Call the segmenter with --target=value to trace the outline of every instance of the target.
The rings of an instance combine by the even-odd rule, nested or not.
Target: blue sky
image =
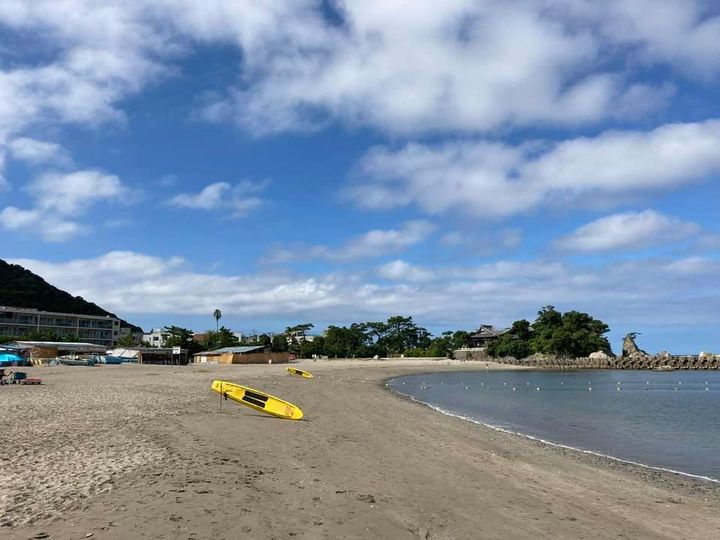
[[[555,0],[417,2],[212,1],[116,2],[6,0],[0,7],[0,257],[26,266],[54,284],[93,301],[144,327],[178,323],[199,330],[213,326],[212,310],[221,308],[225,324],[239,331],[277,331],[292,323],[311,321],[318,327],[406,314],[435,332],[531,318],[542,305],[587,311],[610,323],[614,348],[627,331],[643,332],[640,344],[651,351],[692,352],[720,349],[720,226],[718,219],[720,160],[720,9],[706,0],[607,1]]]

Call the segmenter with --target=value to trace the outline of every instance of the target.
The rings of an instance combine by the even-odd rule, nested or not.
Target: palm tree
[[[216,322],[216,333],[219,329],[219,321],[222,316],[221,310],[219,309],[215,309],[213,313],[213,317],[215,318]]]

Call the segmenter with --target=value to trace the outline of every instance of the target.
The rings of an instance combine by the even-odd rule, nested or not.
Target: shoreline
[[[241,538],[245,537],[366,538],[499,538],[576,537],[699,538],[720,534],[720,490],[702,481],[649,470],[550,445],[443,414],[385,387],[386,379],[424,372],[486,370],[484,362],[332,360],[296,364],[316,375],[312,381],[286,375],[285,365],[157,367],[129,366],[29,368],[46,382],[40,387],[0,388],[0,442],[6,450],[0,470],[0,505],[8,510],[0,521],[0,533],[7,538],[28,538],[44,532],[52,538],[82,538],[91,533],[98,538]],[[208,387],[214,378],[238,382],[285,398],[301,406],[307,417],[298,423],[279,420],[221,400]],[[506,365],[490,365],[487,369],[506,370]]]
[[[445,416],[458,419],[499,432],[512,435],[551,447],[558,448],[581,454],[589,455],[609,461],[656,472],[678,476],[700,481],[703,486],[707,483],[720,485],[720,479],[656,466],[621,458],[600,452],[553,441],[519,431],[509,429],[467,416],[447,410],[420,400],[412,396],[386,386],[387,390],[395,395],[426,407]],[[389,377],[386,381],[396,379],[399,377]]]

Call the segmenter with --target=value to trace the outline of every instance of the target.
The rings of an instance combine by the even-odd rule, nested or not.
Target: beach
[[[43,386],[0,386],[0,536],[7,538],[452,538],[720,538],[720,489],[718,485],[555,447],[449,417],[390,392],[383,383],[387,378],[405,374],[451,370],[509,369],[505,366],[475,362],[393,360],[385,361],[304,361],[295,365],[316,375],[311,381],[287,375],[284,365],[167,367],[127,366],[26,368],[30,376],[44,378]],[[304,409],[305,420],[297,422],[280,420],[223,399],[209,388],[214,378],[244,384],[287,399]]]

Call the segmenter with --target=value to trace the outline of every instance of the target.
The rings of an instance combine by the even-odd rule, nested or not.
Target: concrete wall
[[[704,370],[715,370],[720,369],[720,355],[699,356],[695,355],[653,355],[655,356],[625,358],[621,357],[593,358],[573,358],[569,359],[549,358],[538,358],[516,359],[511,357],[507,358],[492,359],[499,363],[551,369],[642,369],[649,370],[661,368]]]

